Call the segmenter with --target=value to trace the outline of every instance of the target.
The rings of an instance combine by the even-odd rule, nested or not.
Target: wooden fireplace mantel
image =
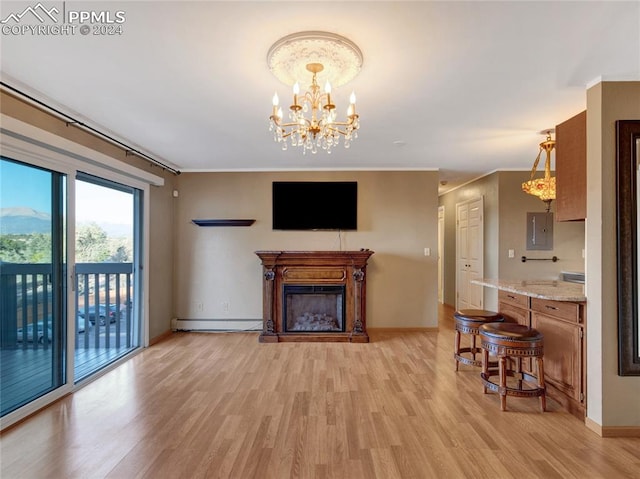
[[[263,330],[259,338],[259,342],[300,341],[335,341],[368,342],[369,338],[366,329],[365,307],[366,303],[366,268],[368,260],[374,252],[369,250],[358,251],[256,251],[256,255],[261,259],[263,267]],[[285,285],[345,285],[345,332],[285,332],[283,325],[283,294]]]

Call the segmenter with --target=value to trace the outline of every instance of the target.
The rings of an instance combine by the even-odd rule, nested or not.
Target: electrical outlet
[[[199,312],[203,312],[203,303],[201,302],[197,302],[195,306],[196,311]]]
[[[585,259],[585,250],[583,247],[582,252],[582,258]]]
[[[427,247],[425,247],[424,250],[424,256],[430,256],[431,254],[431,249]]]
[[[508,258],[514,258],[515,256],[515,250],[513,249],[509,249],[508,252]]]
[[[223,302],[222,301],[222,306],[223,312],[228,313],[230,309],[230,303],[227,301]]]

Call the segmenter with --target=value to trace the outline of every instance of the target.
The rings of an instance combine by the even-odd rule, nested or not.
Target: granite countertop
[[[471,280],[472,283],[484,286],[537,298],[559,301],[586,302],[586,298],[584,290],[584,285],[570,282],[553,280],[510,280],[488,279]]]

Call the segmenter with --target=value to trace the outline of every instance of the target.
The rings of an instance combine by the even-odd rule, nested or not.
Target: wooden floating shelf
[[[253,219],[192,219],[192,222],[197,225],[203,227],[212,227],[235,226],[250,226],[257,220]]]

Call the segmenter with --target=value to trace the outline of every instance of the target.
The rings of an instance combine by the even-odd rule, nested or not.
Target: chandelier
[[[289,107],[288,120],[284,119],[277,92],[273,97],[273,108],[269,123],[275,141],[281,144],[284,151],[289,145],[293,147],[301,147],[304,155],[308,150],[315,154],[320,148],[330,154],[332,148],[338,145],[343,137],[344,148],[348,148],[357,135],[359,127],[359,116],[356,112],[356,96],[352,91],[344,122],[339,121],[336,106],[332,101],[332,85],[342,85],[355,77],[362,67],[362,54],[356,45],[346,38],[327,32],[300,32],[283,38],[274,44],[269,51],[267,58],[270,69],[275,76],[285,83],[293,85],[293,101]],[[311,75],[311,83],[307,91],[300,93],[299,79],[305,75]],[[324,81],[324,90],[319,86]]]
[[[556,142],[551,137],[551,129],[544,132],[547,135],[546,140],[539,144],[539,151],[532,168],[530,180],[522,183],[522,190],[527,193],[538,197],[547,204],[547,212],[550,212],[551,203],[556,197],[556,178],[551,176],[551,153],[555,146]],[[547,152],[545,164],[544,177],[540,178],[534,179],[537,167],[543,151]]]

